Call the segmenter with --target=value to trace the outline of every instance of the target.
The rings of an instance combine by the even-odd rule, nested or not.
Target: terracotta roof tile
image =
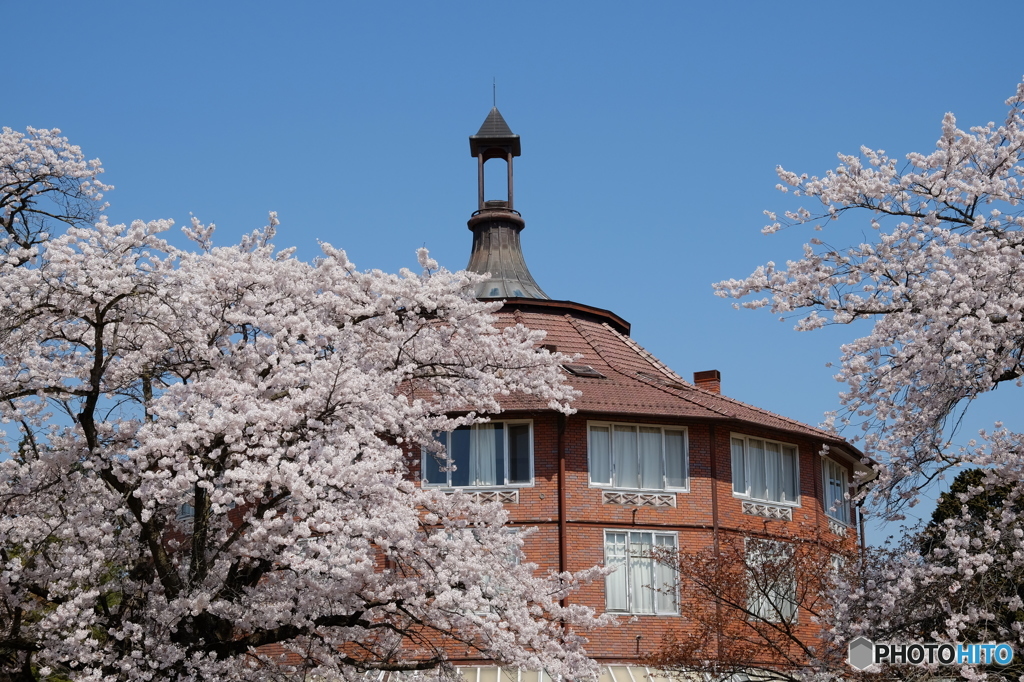
[[[519,322],[530,328],[547,331],[546,343],[555,345],[558,351],[567,355],[581,355],[572,362],[589,365],[606,377],[602,379],[571,376],[569,383],[582,393],[573,405],[578,411],[621,414],[720,420],[735,420],[844,445],[857,455],[857,451],[840,438],[825,431],[698,387],[685,380],[632,339],[594,317],[555,310],[504,310],[498,312],[499,324],[504,325]],[[505,409],[544,409],[539,400],[519,395],[503,399]]]

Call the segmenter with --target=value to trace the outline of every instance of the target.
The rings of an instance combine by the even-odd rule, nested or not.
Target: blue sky
[[[346,249],[357,266],[391,271],[416,265],[414,250],[424,244],[449,269],[465,267],[471,246],[466,220],[475,208],[475,165],[466,142],[487,115],[496,78],[498,107],[522,141],[523,156],[516,160],[516,205],[528,223],[522,241],[532,274],[549,295],[611,309],[633,324],[633,337],[682,375],[716,367],[727,395],[814,424],[837,403],[838,386],[826,365],[859,330],[845,327],[800,335],[765,312],[736,311],[711,293],[710,282],[746,275],[760,263],[797,256],[807,232],[762,236],[763,211],[796,208],[793,198],[775,192],[775,165],[817,175],[836,165],[835,152],[855,152],[862,144],[899,154],[932,149],[943,113],[954,110],[963,126],[999,120],[1024,68],[1017,31],[1024,11],[1021,2],[988,2],[982,11],[964,3],[680,2],[303,2],[47,3],[45,13],[9,3],[5,9],[6,93],[0,101],[0,125],[57,127],[106,167],[112,220],[172,218],[181,226],[193,215],[215,224],[224,244],[265,223],[268,210],[278,211],[282,224],[277,242],[311,259],[320,239]],[[1021,414],[1022,402],[1009,391],[982,402],[970,430]],[[859,240],[860,225],[850,221],[846,235]]]

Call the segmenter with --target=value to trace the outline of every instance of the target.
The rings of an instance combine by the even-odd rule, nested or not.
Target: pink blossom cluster
[[[588,609],[559,602],[586,574],[537,575],[534,565],[516,562],[524,535],[506,532],[501,504],[478,504],[470,496],[423,489],[409,477],[422,448],[438,451],[434,434],[500,413],[502,396],[525,393],[566,412],[574,394],[559,370],[560,356],[537,347],[544,333],[494,325],[495,303],[479,303],[471,295],[476,276],[443,270],[421,249],[419,272],[360,272],[341,250],[327,244],[314,264],[273,247],[276,219],[233,246],[214,246],[213,227],[194,221],[185,231],[199,247],[194,251],[176,249],[159,237],[170,221],[116,225],[32,214],[34,222],[7,220],[0,246],[0,449],[0,650],[11,652],[11,664],[77,680],[259,680],[291,675],[360,680],[366,671],[404,671],[410,678],[450,676],[453,650],[573,680],[594,674],[578,630],[602,622]],[[98,162],[89,163],[55,131],[30,131],[27,137],[5,130],[0,142],[0,186],[35,186],[20,202],[39,210],[39,193],[58,185],[75,201],[99,201]]]
[[[1006,102],[1009,110],[1003,123],[960,129],[953,114],[945,114],[935,150],[927,154],[911,153],[901,159],[864,147],[859,155],[839,155],[840,165],[820,178],[778,169],[781,191],[816,202],[813,210],[800,207],[779,217],[770,211],[766,234],[794,225],[812,225],[817,231],[850,232],[835,239],[850,246],[831,246],[823,236],[810,239],[801,256],[781,267],[769,262],[746,278],[716,283],[717,295],[747,300],[741,305],[752,308],[769,306],[775,314],[798,317],[797,329],[808,330],[831,324],[859,324],[871,331],[843,346],[837,379],[846,385],[841,397],[843,410],[829,418],[832,427],[859,430],[854,436],[873,460],[878,477],[868,500],[875,512],[896,519],[905,504],[914,505],[927,483],[968,466],[984,468],[984,484],[972,495],[1001,490],[1002,504],[980,519],[966,512],[944,522],[941,543],[926,552],[912,545],[889,557],[855,594],[857,604],[870,604],[862,620],[841,617],[838,626],[846,637],[861,633],[878,638],[893,622],[907,622],[914,600],[923,599],[943,614],[935,637],[957,640],[981,632],[1024,646],[1021,622],[999,624],[999,613],[1023,613],[1017,586],[1024,581],[1024,530],[1019,499],[1024,490],[1024,436],[1000,424],[963,446],[954,441],[961,418],[974,399],[997,388],[1021,387],[1024,368],[1024,82]],[[961,588],[974,596],[955,596]],[[967,677],[984,674],[968,670]]]

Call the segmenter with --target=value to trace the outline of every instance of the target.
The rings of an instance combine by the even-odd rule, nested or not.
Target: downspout
[[[717,462],[716,439],[715,429],[714,425],[709,425],[710,433],[710,445],[709,450],[711,459],[710,463],[711,483],[712,481],[711,491],[712,511],[713,533],[714,551],[717,559],[720,559],[719,530],[718,496],[717,489],[718,478],[717,473]]]
[[[862,507],[863,500],[860,500],[855,508],[858,516],[860,533],[860,546],[861,562],[863,566],[866,561],[866,546],[865,523],[865,519]]]
[[[557,428],[558,432],[557,442],[558,456],[558,535],[559,557],[559,572],[564,573],[567,569],[567,514],[565,498],[566,459],[565,446],[565,432],[567,424],[567,417],[559,412],[557,416],[558,422]],[[567,598],[563,597],[560,603],[564,608],[567,604]]]
[[[818,544],[820,547],[820,536],[822,532],[822,523],[821,512],[825,502],[824,492],[822,488],[824,479],[824,471],[823,456],[819,453],[817,457],[812,456],[812,475],[814,483],[815,509],[815,522],[816,534],[819,539]]]
[[[718,487],[716,437],[715,427],[712,423],[709,427],[709,442],[711,489],[713,535],[713,547],[717,571],[721,569],[721,561],[719,531],[719,517],[717,485]],[[723,635],[721,628],[722,624],[721,603],[717,598],[715,603],[716,617],[716,658],[721,662],[721,642]]]

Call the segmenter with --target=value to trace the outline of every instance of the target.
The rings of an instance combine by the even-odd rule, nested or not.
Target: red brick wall
[[[831,533],[822,504],[821,443],[755,425],[730,422],[713,423],[599,414],[576,414],[565,418],[548,411],[540,412],[506,413],[502,418],[534,420],[534,485],[519,489],[519,504],[505,504],[513,525],[536,528],[523,546],[527,560],[537,564],[539,572],[558,570],[561,564],[573,572],[604,563],[604,530],[609,529],[676,531],[680,548],[685,551],[706,549],[713,544],[715,525],[712,488],[717,495],[719,533],[736,533],[812,541],[819,537],[838,542],[851,551],[856,548],[856,528],[850,527],[844,540]],[[602,503],[602,489],[589,486],[587,451],[587,423],[591,420],[687,427],[688,436],[689,492],[676,492],[676,507],[637,506]],[[795,444],[799,453],[800,504],[792,508],[793,521],[773,520],[742,513],[742,500],[732,494],[730,435],[735,433]],[[666,635],[679,632],[688,625],[681,616],[623,616],[618,625],[590,632],[588,650],[597,660],[631,662],[656,650]],[[560,563],[558,456],[560,424],[564,424],[562,439],[565,454],[565,559]],[[605,609],[604,580],[586,586],[569,600],[589,605],[603,613]],[[466,655],[464,651],[451,651],[456,658]]]

